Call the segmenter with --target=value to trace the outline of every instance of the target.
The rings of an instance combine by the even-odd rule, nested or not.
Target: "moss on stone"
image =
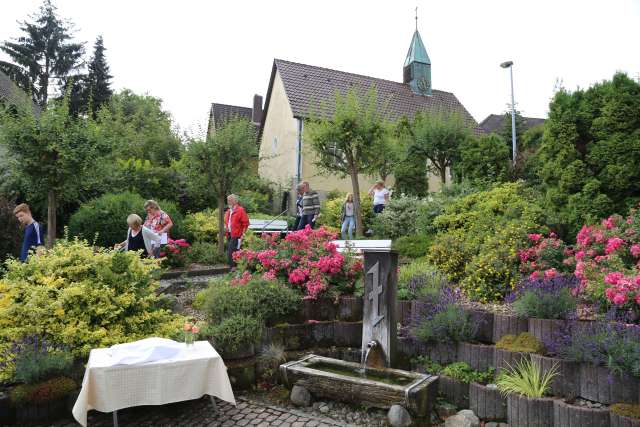
[[[610,410],[616,414],[622,416],[632,418],[640,421],[640,404],[631,404],[617,403],[619,404],[614,404],[610,406]]]
[[[535,337],[527,332],[523,332],[517,336],[511,335],[504,335],[496,344],[496,348],[514,352],[533,353],[542,353],[544,349],[543,344]]]

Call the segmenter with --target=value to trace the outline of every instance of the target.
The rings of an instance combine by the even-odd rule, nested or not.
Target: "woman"
[[[369,195],[373,197],[373,210],[374,214],[378,214],[383,211],[385,206],[388,202],[390,193],[388,189],[385,188],[384,181],[377,181],[369,190]]]
[[[153,200],[147,200],[144,205],[144,208],[147,214],[144,224],[144,226],[150,229],[163,237],[167,237],[170,230],[173,226],[173,222],[167,213],[161,210],[157,202]],[[165,233],[167,236],[163,236]]]
[[[355,227],[355,210],[353,200],[353,193],[348,193],[346,197],[345,201],[342,207],[341,218],[342,225],[341,226],[341,234],[343,240],[347,240],[346,238],[347,228],[348,230],[349,240],[353,240],[353,230]]]
[[[142,218],[136,214],[132,214],[127,217],[127,223],[129,227],[127,234],[127,239],[123,242],[115,245],[116,250],[122,248],[126,251],[135,251],[142,250],[141,257],[156,257],[155,253],[160,244],[161,239],[159,235],[148,228],[142,225]]]

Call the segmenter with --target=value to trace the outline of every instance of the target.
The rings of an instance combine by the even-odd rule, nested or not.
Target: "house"
[[[40,111],[38,107],[33,102],[30,96],[21,89],[12,81],[8,75],[0,71],[0,105],[13,105],[17,106],[20,105],[25,106],[31,104],[36,111]]]
[[[398,82],[279,59],[274,59],[265,102],[263,118],[260,130],[260,154],[259,173],[261,177],[274,183],[283,190],[283,209],[296,184],[302,181],[309,181],[314,189],[322,195],[332,190],[351,191],[351,180],[333,176],[321,175],[314,164],[314,154],[303,140],[305,119],[323,103],[329,114],[335,106],[335,92],[345,93],[352,88],[366,90],[375,85],[378,95],[378,101],[390,120],[395,121],[403,117],[411,118],[419,111],[438,113],[457,113],[471,129],[477,129],[477,123],[452,92],[432,89],[431,74],[431,62],[417,29],[413,35],[403,67],[403,82]],[[374,178],[361,176],[360,187],[365,192],[373,182]],[[429,188],[437,192],[441,185],[438,177],[429,177]]]
[[[254,95],[252,107],[246,107],[217,103],[212,103],[211,105],[207,130],[207,135],[209,135],[225,123],[225,121],[231,118],[243,118],[252,122],[255,126],[257,131],[259,130],[262,119],[262,104],[263,98],[259,95]]]
[[[495,114],[491,114],[485,118],[478,126],[484,133],[498,133],[507,127],[510,129],[511,123],[510,114],[505,114],[499,115]],[[530,128],[544,124],[545,119],[540,118],[520,117],[521,120],[521,129],[525,131]],[[516,117],[519,117],[517,114]]]

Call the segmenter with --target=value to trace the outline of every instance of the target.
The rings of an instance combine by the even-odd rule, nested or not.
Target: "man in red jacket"
[[[232,268],[236,266],[233,260],[233,253],[240,249],[242,238],[249,226],[249,218],[243,207],[239,205],[236,195],[232,194],[227,197],[227,201],[229,207],[225,213],[224,221],[228,244],[228,260],[229,264]]]

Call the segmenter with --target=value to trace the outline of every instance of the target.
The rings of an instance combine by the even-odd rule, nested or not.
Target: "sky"
[[[273,59],[278,58],[396,81],[402,81],[402,67],[415,26],[415,7],[418,6],[418,27],[432,63],[433,88],[453,92],[478,122],[491,113],[504,113],[510,100],[509,71],[498,67],[502,61],[514,61],[514,89],[517,109],[528,117],[546,117],[550,100],[559,83],[568,90],[587,87],[598,81],[611,78],[616,71],[624,71],[634,78],[640,78],[640,0],[535,0],[412,0],[340,0],[305,1],[281,0],[262,1],[138,0],[54,0],[59,15],[75,23],[77,40],[86,41],[89,54],[96,36],[103,35],[115,90],[126,88],[159,97],[179,128],[190,133],[197,133],[206,126],[210,104],[216,102],[250,107],[254,94],[266,95]],[[18,24],[39,8],[40,0],[3,0],[0,15],[0,42],[20,36]]]

